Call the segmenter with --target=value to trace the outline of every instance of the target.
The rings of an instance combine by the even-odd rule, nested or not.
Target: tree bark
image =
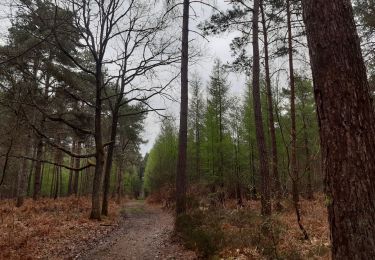
[[[73,175],[74,171],[72,170],[71,169],[69,173],[68,188],[68,196],[70,196],[72,194],[73,190]],[[77,141],[73,140],[72,147],[72,152],[75,153],[76,153],[76,142]],[[70,162],[70,167],[73,168],[74,166],[74,162],[75,158],[73,157],[71,157]]]
[[[16,207],[20,207],[22,206],[24,202],[24,198],[26,194],[26,185],[28,177],[28,170],[29,172],[28,165],[28,160],[24,158],[21,161],[20,169],[18,175],[18,179],[17,196]],[[31,147],[27,144],[26,143],[25,152],[25,156],[30,156],[30,149]]]
[[[181,94],[180,117],[179,137],[178,152],[177,172],[176,179],[176,214],[178,215],[182,214],[186,212],[186,191],[187,187],[186,178],[186,168],[187,146],[187,129],[188,107],[188,54],[189,22],[189,16],[190,0],[184,0],[183,5],[183,24],[182,28],[181,69]]]
[[[118,104],[116,104],[112,117],[111,132],[111,143],[108,147],[107,155],[104,174],[103,193],[102,210],[102,214],[106,216],[108,216],[108,203],[109,197],[110,183],[111,169],[112,171],[113,156],[115,145],[115,141],[117,133],[118,116],[119,108]]]
[[[102,100],[101,96],[103,84],[103,78],[102,67],[99,61],[96,66],[96,91],[95,114],[95,136],[96,162],[94,175],[92,195],[92,207],[91,211],[90,218],[91,219],[101,220],[101,212],[100,193],[102,180],[102,176],[104,161],[104,151],[102,135],[102,125],[101,121],[102,105]]]
[[[260,5],[262,18],[262,22],[264,43],[265,67],[265,78],[267,95],[269,127],[271,143],[272,165],[271,163],[272,168],[273,178],[274,178],[273,183],[273,187],[276,201],[275,206],[276,210],[279,211],[282,209],[281,200],[281,187],[279,175],[278,170],[278,158],[276,137],[275,126],[274,114],[273,107],[273,101],[271,85],[271,80],[269,62],[269,54],[268,31],[263,4],[263,0],[262,0]]]
[[[304,110],[305,112],[305,102],[304,98],[301,99],[302,111],[302,118],[304,134],[304,138],[305,158],[305,171],[307,174],[307,198],[308,200],[312,200],[314,198],[313,193],[312,185],[311,166],[310,160],[311,158],[310,153],[308,136],[307,127],[307,120]]]
[[[73,192],[75,195],[76,196],[78,195],[79,187],[79,178],[80,172],[79,170],[75,170],[74,172],[73,187]],[[77,154],[80,155],[81,153],[82,142],[78,140],[76,143],[76,149],[75,149]],[[79,158],[75,158],[75,168],[78,169],[80,168],[81,163],[81,159]]]
[[[290,96],[290,103],[291,125],[291,140],[290,157],[290,161],[292,185],[292,191],[293,201],[299,209],[299,189],[298,185],[299,179],[299,175],[297,166],[296,149],[296,144],[297,140],[296,133],[296,125],[295,92],[295,78],[294,74],[293,51],[292,36],[291,19],[291,15],[290,0],[287,0],[287,16],[288,38],[288,48],[289,64]]]
[[[270,189],[269,188],[269,167],[268,156],[266,146],[264,129],[263,124],[263,117],[261,108],[260,87],[260,65],[259,42],[258,38],[259,34],[259,16],[260,0],[254,0],[253,17],[253,75],[253,99],[254,113],[256,129],[256,135],[259,157],[260,164],[261,186],[261,211],[262,215],[271,215]]]
[[[41,185],[41,178],[42,164],[41,159],[42,161],[43,151],[43,141],[41,137],[38,137],[37,144],[36,156],[36,160],[34,176],[34,183],[33,198],[34,200],[38,200],[40,195]]]
[[[359,38],[357,33],[350,0],[302,0],[311,60],[314,84],[314,92],[316,101],[319,123],[325,183],[326,201],[328,205],[328,215],[332,244],[332,259],[375,259],[375,142],[375,119],[364,62],[361,52]]]

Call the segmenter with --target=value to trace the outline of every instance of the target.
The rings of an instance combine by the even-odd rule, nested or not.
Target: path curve
[[[133,260],[172,259],[191,260],[197,258],[194,252],[185,250],[182,246],[176,243],[172,242],[171,237],[173,230],[173,216],[169,213],[164,211],[159,207],[149,205],[142,201],[130,201],[125,206],[125,214],[123,214],[124,219],[119,229],[89,252],[83,256],[76,259],[104,260],[115,259]]]

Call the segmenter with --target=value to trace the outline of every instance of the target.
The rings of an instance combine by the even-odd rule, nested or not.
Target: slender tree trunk
[[[296,130],[296,120],[295,97],[295,78],[294,74],[293,51],[292,37],[291,14],[291,9],[290,0],[287,0],[287,16],[288,38],[288,50],[289,62],[290,84],[290,102],[291,110],[290,108],[291,120],[291,137],[290,162],[291,172],[292,188],[292,192],[293,202],[297,219],[298,224],[306,240],[308,239],[308,235],[301,221],[301,216],[299,200],[299,174],[297,165],[296,148],[297,141]]]
[[[62,178],[61,173],[61,167],[56,165],[54,167],[55,180],[56,178],[54,193],[54,199],[57,199],[59,196],[60,191],[59,189],[61,185]],[[55,161],[59,164],[63,163],[62,162],[62,151],[57,149],[56,148]],[[58,142],[60,145],[60,140]]]
[[[74,172],[73,187],[73,192],[77,197],[79,190],[79,180],[80,172],[79,170],[75,170]],[[79,155],[81,154],[82,142],[78,140],[76,143],[76,151],[77,155]],[[75,158],[75,169],[79,169],[81,164],[81,159],[79,158]]]
[[[43,151],[43,141],[41,137],[38,137],[37,149],[36,154],[36,160],[34,176],[34,183],[33,198],[34,200],[38,200],[40,195],[41,185],[41,178],[42,164],[41,159],[42,161]]]
[[[292,185],[292,194],[294,203],[299,206],[299,189],[298,185],[299,181],[299,175],[297,166],[296,149],[296,123],[295,100],[295,78],[294,74],[293,51],[292,37],[291,18],[291,11],[290,0],[287,0],[287,16],[288,38],[288,52],[289,58],[290,96],[290,103],[291,125],[291,140],[290,157],[290,161]]]
[[[253,99],[254,111],[256,130],[256,136],[258,148],[260,165],[261,185],[261,213],[266,216],[271,215],[270,188],[269,190],[269,167],[268,156],[266,147],[265,136],[263,125],[263,117],[261,108],[260,89],[260,68],[259,41],[258,37],[259,35],[259,16],[260,0],[254,0],[253,19],[253,87]]]
[[[311,172],[310,153],[308,136],[307,127],[307,120],[306,116],[304,112],[305,108],[305,101],[302,97],[301,101],[302,105],[302,118],[304,134],[304,138],[305,158],[305,171],[307,174],[307,198],[308,200],[312,200],[314,196],[313,195],[312,185]]]
[[[271,167],[272,165],[273,179],[274,177],[273,183],[273,187],[276,201],[275,205],[275,209],[278,211],[282,209],[281,200],[281,187],[278,169],[278,158],[276,137],[275,124],[273,106],[273,102],[271,84],[270,70],[269,63],[269,56],[268,29],[266,23],[264,8],[264,1],[262,0],[260,5],[262,18],[263,35],[264,41],[265,63],[265,77],[267,96],[269,120],[269,127],[271,143],[272,162]]]
[[[27,184],[27,196],[31,196],[32,179],[34,167],[35,165],[35,160],[34,160],[33,160],[29,169]],[[33,150],[32,154],[32,158],[35,159],[37,151],[36,146],[33,146],[32,150]]]
[[[54,194],[55,182],[56,180],[55,179],[56,175],[54,170],[52,173],[52,178],[50,188],[50,198],[53,198]],[[55,166],[54,167],[55,169]]]
[[[115,145],[115,141],[117,133],[118,115],[119,108],[116,103],[112,117],[111,134],[111,143],[108,147],[107,155],[104,174],[103,193],[102,210],[102,214],[106,216],[108,216],[108,203],[109,199],[110,181],[112,166],[113,160],[113,156]]]
[[[22,164],[21,165],[20,170],[18,174],[18,178],[17,196],[16,207],[20,207],[22,206],[24,202],[24,198],[26,194],[26,185],[28,177],[28,170],[29,172],[28,165],[28,160],[24,158],[24,159],[21,160]],[[30,147],[26,142],[25,152],[25,156],[30,156]]]
[[[198,179],[199,181],[201,177],[200,168],[200,159],[201,161],[200,154],[200,129],[199,120],[200,116],[199,105],[199,99],[198,97],[195,111],[195,133],[196,141],[195,145],[196,153],[196,173],[198,177]]]
[[[115,166],[116,166],[114,170],[115,174],[114,177],[115,177],[114,179],[115,187],[116,188],[112,189],[112,192],[111,199],[115,199],[116,197],[117,192],[118,180],[118,166],[116,163]]]
[[[99,64],[97,64],[96,69],[96,91],[95,114],[95,137],[96,161],[94,177],[93,183],[92,198],[92,207],[90,217],[92,219],[101,220],[101,210],[100,195],[102,179],[102,175],[104,162],[104,150],[102,136],[102,122],[101,118],[102,108],[102,100],[101,95],[103,84],[103,79],[102,66]]]
[[[42,168],[42,164],[41,160],[43,155],[43,150],[44,144],[42,136],[38,136],[37,153],[36,158],[37,160],[35,169],[34,182],[34,190],[33,199],[37,201],[40,195],[41,188]],[[44,94],[44,98],[47,102],[48,98],[48,94],[50,86],[50,75],[48,69],[47,71],[45,81]],[[41,116],[40,127],[40,131],[44,132],[46,116],[44,115]],[[51,53],[49,56],[49,60],[51,63],[52,58]],[[34,71],[35,75],[35,79],[37,75],[37,70]]]
[[[73,175],[74,171],[72,170],[71,169],[69,173],[68,188],[68,196],[70,196],[72,194],[73,190]],[[75,153],[76,151],[76,142],[77,141],[73,140],[72,147],[72,152]],[[71,157],[70,162],[70,167],[73,168],[74,166],[74,162],[75,158],[73,157]]]
[[[235,147],[234,145],[235,151],[235,164],[236,182],[236,189],[237,205],[241,207],[243,207],[243,203],[241,187],[240,171],[239,160],[239,152],[240,154],[239,147],[239,133],[237,128],[237,141]]]
[[[251,172],[251,178],[252,188],[250,192],[251,194],[251,199],[256,200],[257,198],[257,192],[255,178],[255,172],[256,172],[255,168],[254,151],[253,144],[250,140],[249,142],[249,151],[250,149],[249,156],[250,156],[249,160]]]
[[[176,214],[178,215],[182,214],[186,212],[186,191],[187,187],[186,178],[186,164],[187,142],[187,130],[188,108],[188,63],[189,55],[188,57],[189,25],[189,16],[190,0],[184,0],[183,5],[183,24],[182,28],[181,69],[181,94],[180,117],[179,139],[178,150],[177,174],[176,179]]]
[[[119,204],[121,203],[121,199],[123,195],[123,173],[124,169],[123,168],[124,163],[122,160],[119,164],[118,171],[118,179],[117,196],[117,203]]]
[[[347,0],[302,0],[313,74],[314,89],[320,129],[321,145],[323,161],[323,169],[325,173],[325,190],[332,244],[332,259],[375,259],[375,117],[367,79],[366,70],[361,52],[360,43],[355,24],[351,2]]]

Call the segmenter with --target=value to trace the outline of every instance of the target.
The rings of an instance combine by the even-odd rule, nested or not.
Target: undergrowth
[[[236,208],[235,206],[217,207],[190,207],[188,213],[177,217],[175,229],[177,235],[183,242],[187,248],[197,251],[201,258],[208,259],[329,259],[329,253],[328,232],[324,217],[324,206],[321,206],[319,202],[306,202],[305,208],[311,211],[305,211],[304,218],[305,224],[309,229],[311,241],[303,240],[302,235],[299,230],[294,218],[293,211],[287,207],[281,214],[275,214],[269,218],[262,217],[259,213],[259,202],[252,202],[243,208]],[[316,213],[320,211],[323,213],[316,215]]]

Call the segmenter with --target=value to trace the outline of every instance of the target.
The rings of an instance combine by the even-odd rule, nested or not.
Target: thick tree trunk
[[[271,215],[271,206],[270,195],[269,182],[270,184],[269,175],[269,167],[268,156],[266,146],[265,135],[263,125],[263,119],[261,107],[260,90],[260,66],[259,43],[259,38],[258,40],[259,32],[259,16],[260,0],[254,0],[253,19],[253,82],[253,99],[254,111],[256,130],[256,136],[258,148],[260,168],[261,182],[261,213],[264,215]]]
[[[320,129],[321,145],[325,178],[326,201],[328,205],[328,213],[332,244],[332,259],[375,259],[375,126],[375,119],[364,62],[361,53],[359,38],[357,33],[350,0],[302,0],[313,74],[314,88]]]
[[[103,215],[108,216],[108,203],[109,199],[110,181],[112,166],[113,160],[113,156],[115,145],[115,141],[117,133],[118,115],[119,108],[116,103],[112,117],[111,134],[111,143],[108,148],[106,161],[104,175],[103,191],[102,212]]]
[[[182,214],[186,212],[186,191],[187,187],[186,178],[186,168],[187,146],[187,130],[188,108],[188,47],[189,25],[189,16],[190,0],[184,0],[183,5],[183,24],[182,29],[181,70],[181,94],[180,117],[179,139],[178,150],[177,174],[176,179],[176,214],[178,215]]]
[[[271,143],[272,162],[273,182],[273,187],[276,201],[275,206],[276,210],[281,210],[282,206],[280,202],[281,200],[281,187],[279,175],[278,170],[278,158],[276,137],[274,115],[273,106],[273,102],[271,86],[271,82],[269,62],[268,35],[268,27],[267,29],[265,14],[263,4],[263,0],[262,0],[260,5],[262,17],[263,36],[264,40],[265,70],[265,78],[267,94],[269,127]]]

